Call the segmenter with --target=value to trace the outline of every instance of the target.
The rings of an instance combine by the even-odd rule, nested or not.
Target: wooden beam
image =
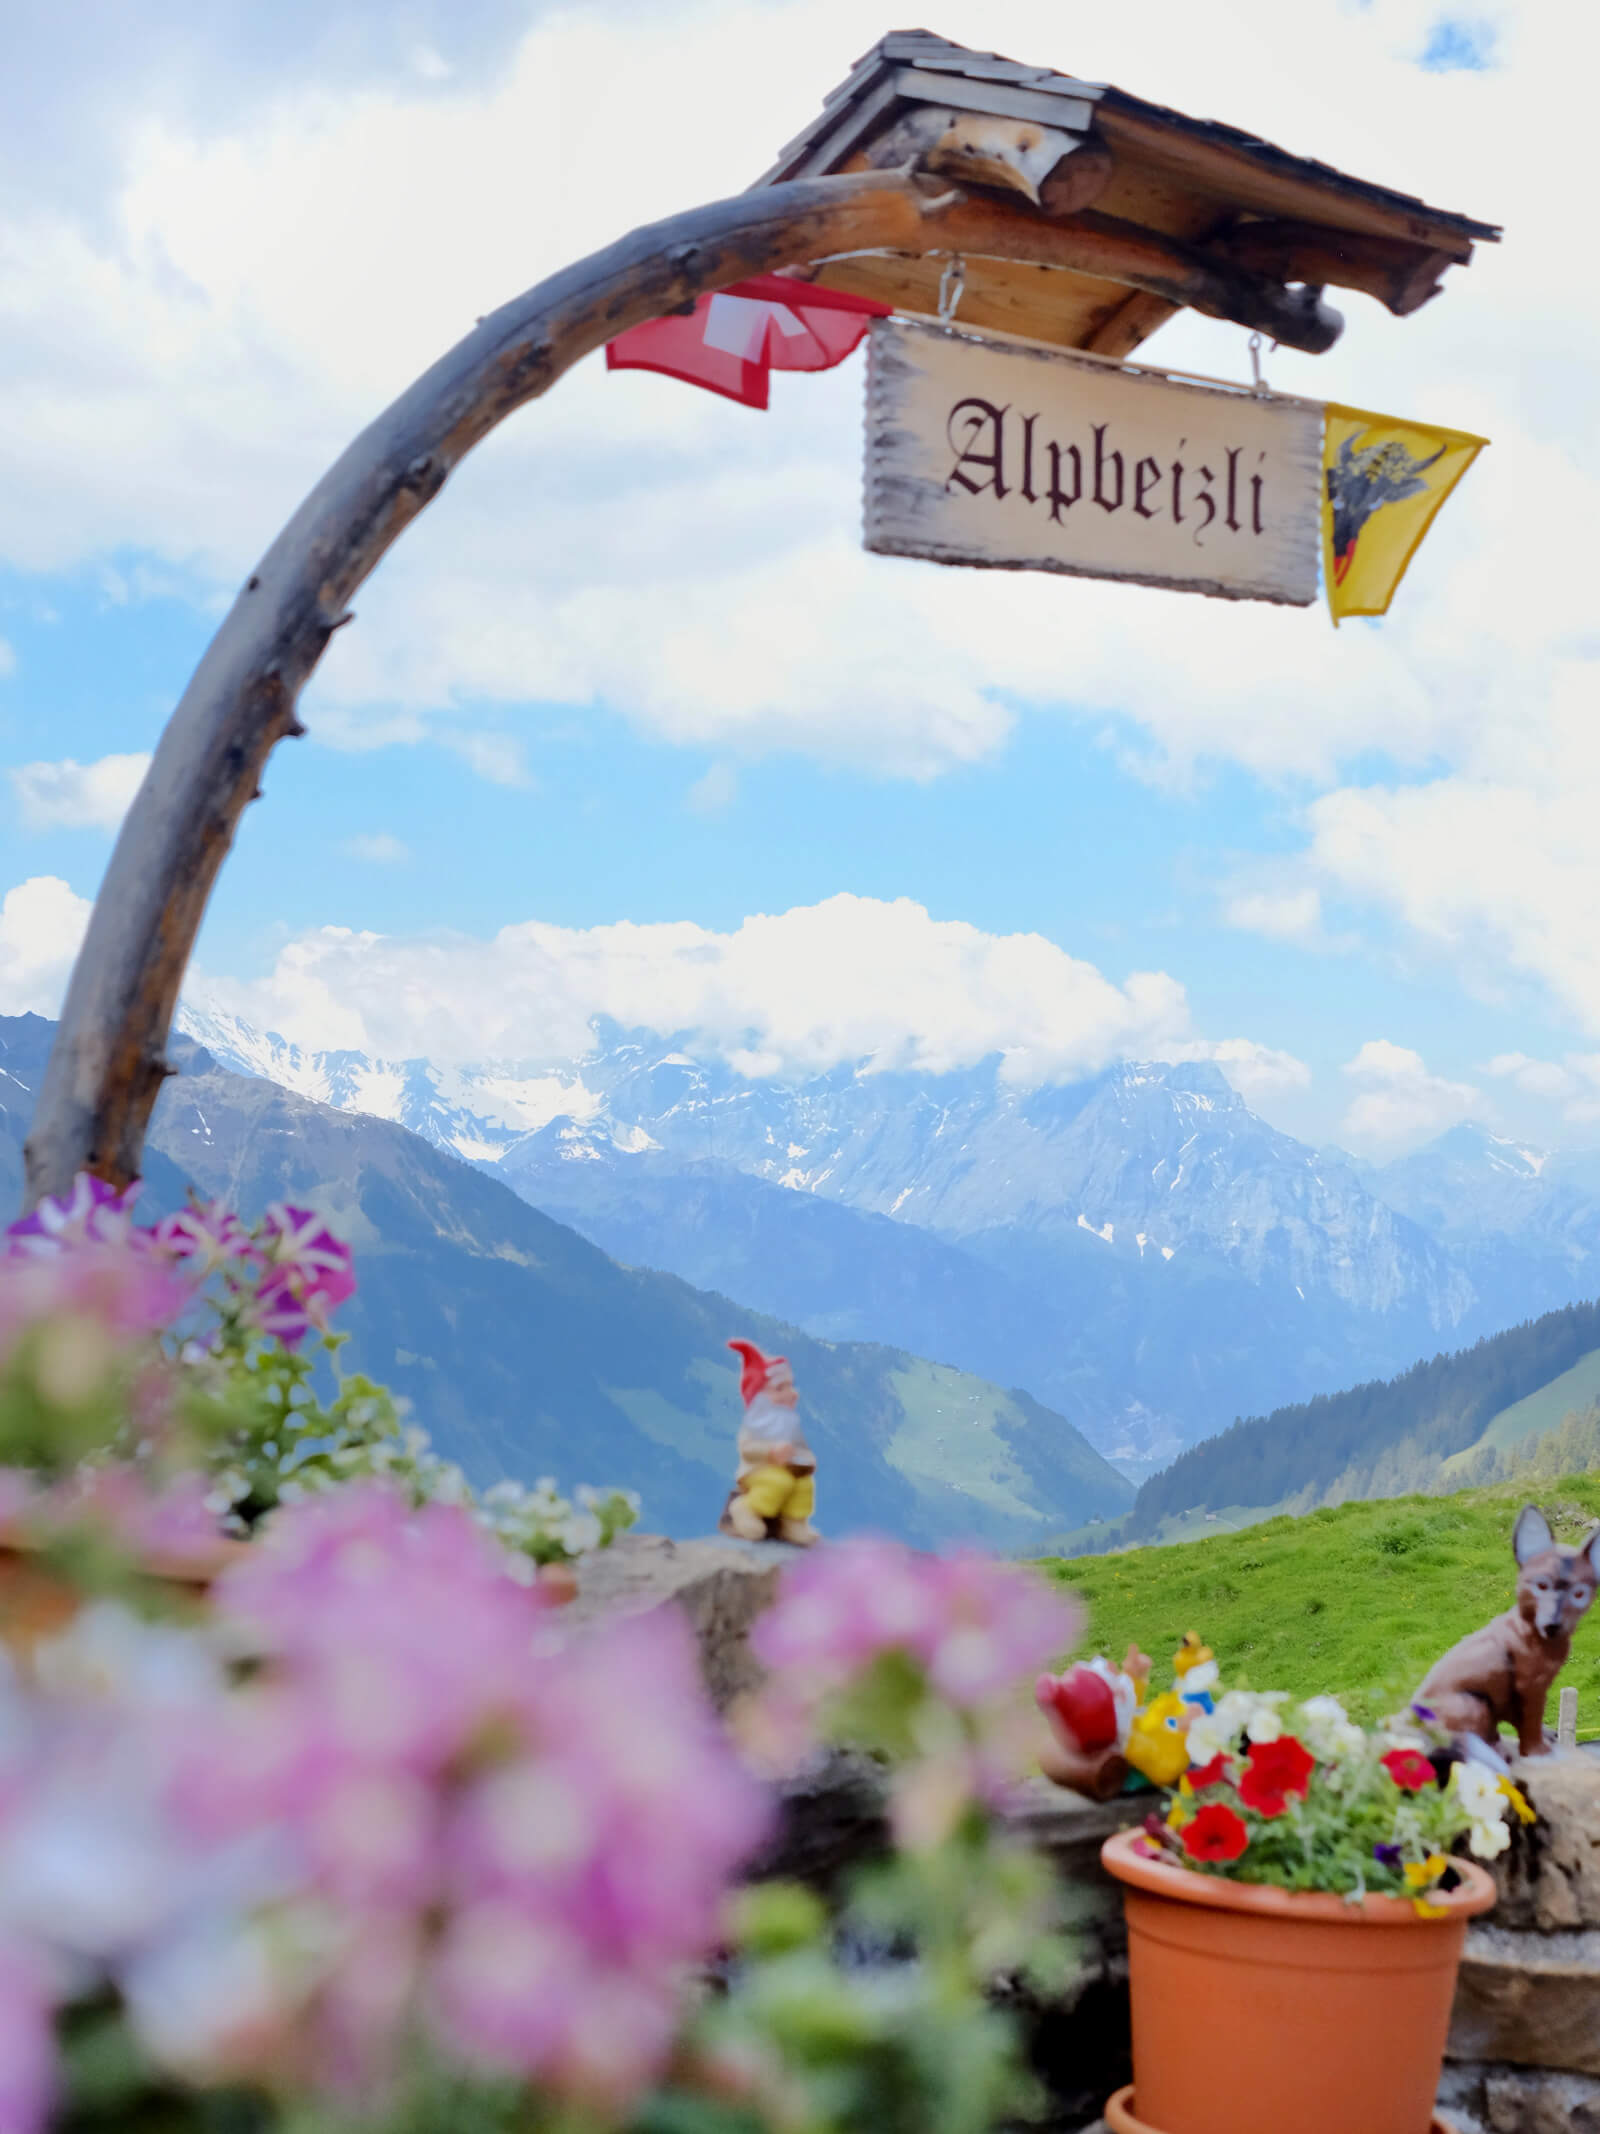
[[[1087,132],[1096,116],[1098,91],[1091,88],[1085,95],[1020,87],[1008,82],[977,79],[964,71],[956,74],[911,68],[902,68],[894,77],[897,94],[907,100],[944,104],[957,101],[964,110],[1037,121],[1044,124]]]
[[[640,230],[557,274],[484,319],[357,438],[305,500],[245,583],[170,719],[117,840],[73,973],[26,1148],[27,1202],[66,1191],[84,1168],[120,1187],[138,1176],[148,1115],[169,1068],[163,1056],[178,992],[213,883],[275,743],[303,731],[295,704],[356,590],[470,450],[516,409],[547,391],[576,361],[630,327],[693,302],[702,293],[760,273],[850,250],[942,248],[942,210],[901,173],[873,173],[796,181],[713,203]]]
[[[1396,316],[1407,316],[1439,292],[1441,275],[1458,260],[1455,253],[1407,241],[1291,220],[1262,220],[1243,223],[1217,242],[1215,248],[1248,269],[1281,280],[1356,289],[1379,300]]]
[[[1086,351],[1122,358],[1126,357],[1181,308],[1169,300],[1137,290],[1116,306],[1087,339],[1080,344]]]
[[[1185,306],[1257,330],[1286,346],[1320,354],[1334,345],[1344,326],[1340,315],[1323,304],[1315,287],[1297,290],[1245,269],[1230,260],[1147,229],[1088,211],[1069,221],[1056,221],[993,203],[971,200],[953,205],[940,221],[940,238],[955,251],[1056,266],[1143,291],[1177,307]]]

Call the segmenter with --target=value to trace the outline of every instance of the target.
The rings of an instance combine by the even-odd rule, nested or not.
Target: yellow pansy
[[[1521,1823],[1531,1825],[1537,1821],[1537,1816],[1527,1799],[1512,1779],[1503,1776],[1499,1782],[1499,1792],[1505,1796]]]
[[[1406,1884],[1413,1889],[1421,1889],[1430,1885],[1442,1876],[1448,1865],[1446,1856],[1435,1852],[1421,1862],[1407,1862],[1403,1871]]]
[[[1179,1801],[1174,1800],[1165,1819],[1167,1827],[1175,1831],[1180,1830],[1193,1819],[1190,1811]]]
[[[1433,1904],[1419,1897],[1413,1900],[1413,1910],[1419,1918],[1430,1919],[1449,1917],[1450,1907],[1443,1905]]]

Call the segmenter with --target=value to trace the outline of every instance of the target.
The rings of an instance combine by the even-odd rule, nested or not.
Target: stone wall
[[[1077,1940],[1077,1964],[1064,1991],[1046,2004],[1012,1997],[1028,2029],[1035,2065],[1052,2098],[1049,2134],[1071,2134],[1096,2117],[1105,2097],[1131,2078],[1126,1942],[1119,1888],[1099,1865],[1104,1837],[1149,1811],[1149,1794],[1093,1805],[1038,1778],[1020,1786],[1007,1814],[1016,1831],[1052,1859],[1061,1878]],[[789,1553],[776,1546],[714,1537],[678,1542],[630,1533],[582,1565],[578,1597],[564,1617],[573,1630],[667,1605],[681,1609],[696,1632],[705,1684],[719,1711],[759,1683],[762,1674],[749,1649],[749,1631],[772,1597]],[[759,1877],[794,1877],[827,1892],[842,1874],[888,1842],[883,1793],[877,1770],[866,1758],[835,1754],[822,1758],[783,1788],[777,1832],[750,1872]]]
[[[1517,1830],[1511,1848],[1493,1865],[1500,1894],[1494,1913],[1469,1928],[1448,2048],[1450,2060],[1439,2101],[1466,2134],[1600,2134],[1600,1754],[1572,1749],[1519,1764],[1515,1775],[1540,1820]]]

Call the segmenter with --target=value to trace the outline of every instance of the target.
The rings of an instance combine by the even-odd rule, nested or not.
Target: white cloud
[[[706,816],[715,816],[725,813],[732,805],[738,794],[738,776],[730,765],[720,762],[714,764],[691,785],[686,796],[686,804],[692,812]]]
[[[870,1057],[882,1068],[955,1069],[1001,1051],[1009,1077],[1024,1084],[1085,1074],[1121,1057],[1210,1058],[1255,1090],[1304,1082],[1302,1064],[1246,1039],[1208,1040],[1193,1032],[1183,987],[1163,972],[1137,972],[1118,983],[1038,934],[994,935],[962,922],[934,919],[920,904],[840,895],[813,906],[750,918],[723,934],[687,922],[571,929],[532,921],[505,928],[491,939],[389,937],[328,926],[290,943],[265,981],[202,981],[207,1002],[290,1037],[307,1049],[348,1046],[391,1059],[417,1055],[456,1065],[497,1059],[531,1064],[569,1059],[586,1051],[593,1016],[692,1038],[751,1072],[810,1071]]]
[[[1275,777],[1328,778],[1360,751],[1386,751],[1413,767],[1465,755],[1515,696],[1535,701],[1557,653],[1590,670],[1585,559],[1565,529],[1595,521],[1599,421],[1582,355],[1599,323],[1545,178],[1544,139],[1583,137],[1595,22],[1527,0],[1500,10],[1494,73],[1423,74],[1414,64],[1437,13],[1421,0],[1305,0],[1287,34],[1278,0],[1236,0],[1220,19],[1180,0],[1068,19],[1044,0],[948,0],[942,30],[1251,126],[1295,148],[1512,225],[1515,242],[1452,277],[1443,300],[1403,323],[1356,297],[1337,358],[1273,357],[1275,384],[1344,393],[1489,431],[1497,441],[1431,536],[1388,623],[1330,634],[1319,615],[868,558],[855,546],[860,370],[780,382],[767,418],[653,378],[586,367],[489,443],[399,546],[333,647],[311,711],[313,729],[398,743],[432,736],[470,704],[611,703],[651,733],[704,749],[792,749],[920,779],[1002,748],[1019,704],[1126,714],[1144,729],[1151,772],[1225,755]],[[537,17],[501,64],[422,81],[405,63],[425,47],[457,59],[438,25],[352,91],[222,102],[136,130],[119,192],[94,220],[61,210],[42,183],[0,235],[0,380],[13,416],[0,443],[0,557],[36,569],[141,549],[209,593],[235,581],[347,438],[479,313],[638,219],[637,158],[616,143],[646,143],[660,210],[740,190],[850,66],[863,40],[856,0],[695,0],[669,10],[610,4]],[[1189,319],[1161,335],[1157,358],[1240,374],[1240,332]],[[363,241],[355,251],[330,199],[357,202]],[[483,218],[482,198],[523,201],[526,212]],[[1506,151],[1485,165],[1476,145],[1491,134]]]
[[[148,754],[112,754],[85,765],[70,759],[54,762],[40,761],[14,768],[8,774],[21,809],[24,824],[28,829],[81,828],[117,830],[152,760]]]
[[[1481,1090],[1431,1074],[1418,1052],[1383,1039],[1366,1041],[1342,1071],[1363,1088],[1345,1113],[1342,1131],[1356,1145],[1385,1147],[1430,1136],[1470,1116],[1483,1100]]]
[[[90,914],[91,901],[76,895],[65,881],[49,875],[30,878],[9,890],[0,904],[0,1013],[55,1015]]]
[[[452,732],[445,729],[438,737],[465,761],[476,774],[491,783],[513,787],[529,787],[534,783],[527,766],[523,743],[515,737],[499,733]]]
[[[389,832],[355,834],[344,840],[344,849],[351,857],[381,865],[404,863],[411,858],[410,848],[400,839]]]
[[[1490,1076],[1510,1082],[1521,1094],[1560,1105],[1564,1118],[1575,1123],[1591,1123],[1600,1119],[1600,1053],[1568,1053],[1561,1062],[1539,1060],[1518,1051],[1494,1056],[1483,1069]]]
[[[1244,1038],[1211,1041],[1197,1040],[1175,1045],[1166,1056],[1174,1060],[1207,1060],[1216,1065],[1242,1097],[1253,1105],[1292,1091],[1309,1088],[1313,1077],[1307,1064],[1291,1054]]]
[[[1320,933],[1322,916],[1320,895],[1315,888],[1304,887],[1283,892],[1265,891],[1241,892],[1228,899],[1224,911],[1226,922],[1232,926],[1277,940],[1291,941],[1315,938]]]

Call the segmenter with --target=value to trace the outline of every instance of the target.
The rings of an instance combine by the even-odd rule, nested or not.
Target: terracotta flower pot
[[[83,1606],[84,1593],[51,1564],[39,1541],[14,1523],[0,1525],[0,1648],[25,1661],[41,1640],[64,1630]],[[182,1550],[147,1551],[138,1565],[143,1576],[187,1596],[200,1597],[223,1570],[245,1552],[248,1544],[218,1536],[215,1542]]]
[[[1461,1883],[1439,1899],[1446,1917],[1421,1919],[1408,1899],[1378,1896],[1353,1905],[1339,1896],[1294,1893],[1195,1873],[1165,1859],[1141,1832],[1125,1831],[1105,1841],[1102,1863],[1125,1887],[1133,2022],[1134,2094],[1120,2093],[1110,2124],[1131,2134],[1349,2134],[1429,2134],[1466,1921],[1494,1903],[1496,1886],[1481,1866],[1457,1860]]]
[[[1160,2130],[1152,2128],[1149,2123],[1136,2115],[1133,2105],[1134,2091],[1130,2084],[1107,2101],[1104,2117],[1111,2134],[1160,2134]],[[1460,2134],[1454,2122],[1435,2112],[1431,2119],[1428,2134]]]

